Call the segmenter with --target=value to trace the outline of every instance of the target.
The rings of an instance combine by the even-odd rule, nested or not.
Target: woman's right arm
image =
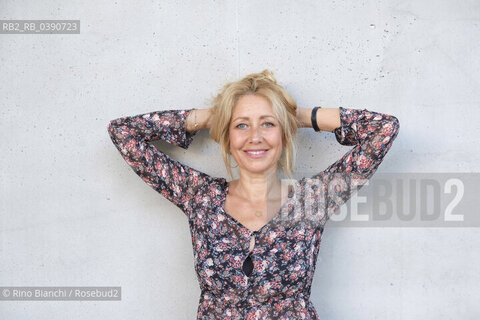
[[[190,112],[186,120],[186,131],[188,132],[192,132],[197,131],[201,129],[209,129],[211,125],[212,113],[213,108],[209,108],[207,109],[195,109]]]
[[[108,132],[112,141],[122,156],[138,176],[151,187],[177,206],[188,215],[188,210],[191,205],[191,201],[202,186],[208,183],[210,176],[200,171],[183,164],[173,159],[153,146],[149,142],[161,139],[173,145],[187,149],[197,131],[186,131],[187,119],[191,114],[192,109],[187,110],[173,110],[159,111],[119,118],[111,121],[108,125]],[[200,118],[204,121],[203,117],[200,112]]]

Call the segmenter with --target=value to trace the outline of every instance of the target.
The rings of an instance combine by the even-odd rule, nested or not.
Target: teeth
[[[256,155],[259,154],[266,152],[264,150],[262,151],[247,151],[248,153]]]

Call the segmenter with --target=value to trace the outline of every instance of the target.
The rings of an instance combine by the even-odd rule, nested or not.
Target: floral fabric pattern
[[[371,178],[389,150],[399,131],[399,120],[393,116],[364,109],[354,109],[339,107],[341,126],[333,131],[339,144],[353,147],[337,161],[318,174],[300,179],[289,192],[287,199],[273,219],[258,230],[249,230],[225,211],[224,206],[229,186],[226,179],[209,175],[177,161],[148,143],[160,139],[187,150],[197,132],[187,132],[185,128],[186,119],[191,110],[166,110],[115,119],[108,124],[108,132],[115,146],[133,171],[151,187],[182,210],[188,219],[192,242],[195,269],[201,292],[196,319],[249,319],[320,319],[310,299],[311,288],[318,253],[325,224],[331,215]],[[254,267],[246,275],[244,263],[248,256]],[[250,239],[255,236],[255,246],[250,253]]]

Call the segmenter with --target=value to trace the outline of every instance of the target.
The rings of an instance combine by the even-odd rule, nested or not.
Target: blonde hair
[[[297,130],[301,125],[296,115],[297,109],[296,103],[285,90],[275,79],[272,71],[266,69],[260,73],[252,73],[237,81],[231,82],[224,85],[221,91],[212,101],[212,119],[209,133],[211,138],[220,145],[224,162],[229,175],[233,179],[230,162],[231,160],[229,132],[231,118],[235,107],[239,99],[245,95],[259,95],[267,99],[271,104],[275,115],[281,126],[284,145],[281,157],[277,165],[290,180],[295,162],[296,147],[294,141]]]

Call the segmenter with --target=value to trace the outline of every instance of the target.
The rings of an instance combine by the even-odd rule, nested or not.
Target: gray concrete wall
[[[480,168],[479,134],[480,34],[480,2],[447,0],[387,1],[109,1],[0,1],[0,19],[81,19],[80,35],[0,35],[0,131],[1,137],[0,286],[122,286],[122,301],[109,302],[96,301],[0,302],[0,319],[195,319],[199,295],[188,226],[180,210],[142,182],[125,163],[106,134],[107,123],[117,117],[164,109],[206,107],[206,102],[226,82],[269,67],[301,106],[312,106],[365,108],[398,116],[401,123],[400,135],[377,172],[478,172]],[[323,238],[311,298],[322,319],[478,319],[480,243],[479,229],[443,228],[326,228]],[[302,130],[298,138],[301,144],[297,170],[324,169],[350,149],[337,144],[331,134]],[[217,145],[202,131],[187,151],[162,144],[158,146],[177,159],[210,174],[227,177]]]

